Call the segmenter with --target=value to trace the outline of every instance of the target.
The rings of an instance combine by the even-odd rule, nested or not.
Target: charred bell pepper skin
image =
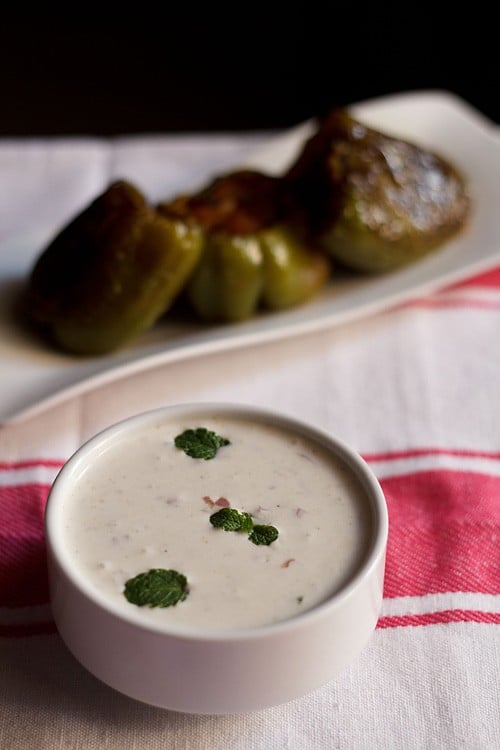
[[[278,310],[300,305],[319,293],[329,279],[332,272],[330,262],[324,253],[306,247],[287,226],[274,226],[259,233],[259,239],[262,246],[264,282],[260,303],[261,307],[271,310]]]
[[[71,221],[50,243],[38,258],[29,278],[24,301],[24,311],[28,319],[42,330],[59,349],[79,355],[102,355],[124,346],[149,327],[172,305],[198,261],[202,251],[202,234],[198,226],[162,217],[148,204],[139,190],[125,181],[116,181]]]
[[[187,284],[186,296],[195,313],[204,321],[214,321],[235,322],[251,317],[254,313],[258,305],[263,285],[263,253],[259,242],[254,235],[207,234],[201,259]]]
[[[438,154],[365,126],[343,109],[336,109],[323,119],[284,178],[288,185],[289,197],[297,209],[296,215],[309,222],[311,231],[334,260],[355,271],[374,273],[389,271],[406,265],[424,256],[458,233],[466,223],[471,208],[465,179],[459,171]]]
[[[217,177],[198,192],[179,196],[173,200],[161,202],[158,207],[159,212],[184,218],[194,218],[208,234],[247,235],[252,234],[275,223],[279,204],[281,182],[279,178],[252,169],[241,169]]]

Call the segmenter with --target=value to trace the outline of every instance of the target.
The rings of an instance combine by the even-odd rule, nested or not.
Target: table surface
[[[377,750],[405,748],[495,750],[500,746],[500,551],[499,547],[500,445],[500,349],[498,342],[500,307],[500,267],[404,305],[342,326],[224,352],[208,352],[196,358],[155,367],[92,390],[16,424],[0,428],[0,747],[6,750],[159,748],[310,749]],[[75,661],[59,637],[51,618],[44,557],[43,510],[49,488],[61,465],[84,440],[114,421],[152,407],[188,401],[232,401],[276,409],[332,432],[359,452],[377,475],[387,499],[390,526],[383,607],[371,642],[338,679],[291,703],[250,714],[220,717],[181,715],[140,704],[101,684]],[[6,216],[14,217],[20,194],[33,222],[37,217],[37,202],[50,167],[50,142],[44,156],[21,181],[15,202],[0,168],[0,182]],[[237,136],[215,143],[207,138],[195,157],[219,164],[233,157],[244,144]],[[64,181],[46,187],[64,206]],[[68,141],[67,167],[74,170],[72,142]]]

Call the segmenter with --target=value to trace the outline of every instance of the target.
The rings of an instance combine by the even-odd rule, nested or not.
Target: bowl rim
[[[57,474],[50,488],[44,513],[44,525],[47,553],[55,562],[60,572],[78,592],[97,607],[123,623],[160,636],[188,641],[209,641],[214,642],[252,640],[292,632],[306,624],[328,616],[341,606],[373,573],[385,555],[389,528],[388,510],[384,493],[376,476],[362,456],[345,441],[315,424],[281,411],[245,403],[217,401],[189,401],[156,407],[132,414],[101,429],[81,444],[65,462]],[[60,514],[63,508],[65,490],[75,476],[80,475],[92,454],[130,429],[170,417],[208,414],[214,412],[225,417],[257,421],[288,429],[320,444],[345,463],[356,475],[370,503],[373,522],[369,545],[362,556],[356,570],[338,590],[325,600],[303,612],[277,622],[244,628],[199,628],[187,629],[145,620],[140,611],[127,613],[114,607],[102,593],[86,579],[72,560],[59,531]]]

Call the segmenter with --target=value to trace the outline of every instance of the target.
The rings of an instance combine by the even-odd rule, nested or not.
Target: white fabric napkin
[[[0,748],[7,750],[131,749],[333,750],[421,750],[497,750],[500,746],[500,500],[500,345],[500,267],[454,287],[360,321],[316,332],[160,365],[77,396],[34,417],[0,428]],[[390,524],[384,603],[378,626],[368,646],[339,678],[292,703],[249,714],[217,717],[176,714],[138,703],[101,684],[74,660],[55,631],[46,590],[42,518],[47,491],[60,466],[84,440],[116,420],[155,406],[189,401],[233,401],[277,409],[330,431],[359,451],[379,477],[388,501]],[[136,181],[153,201],[199,184],[208,176],[233,167],[267,136],[263,134],[200,136],[154,136],[109,140],[87,139],[6,140],[0,143],[0,252],[27,237],[46,238],[117,176]],[[19,263],[27,270],[28,253]]]

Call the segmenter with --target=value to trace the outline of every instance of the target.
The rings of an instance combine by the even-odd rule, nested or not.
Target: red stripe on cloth
[[[46,553],[44,537],[44,510],[50,486],[34,483],[12,487],[0,487],[0,606],[9,607],[43,604],[48,602],[48,584],[46,566]]]
[[[424,448],[418,448],[381,453],[364,453],[363,457],[367,462],[388,461],[407,458],[419,457],[436,455],[466,457],[475,458],[483,458],[495,460],[500,460],[500,452],[494,451],[479,451],[463,449],[451,449],[435,447],[426,447]]]
[[[441,470],[431,471],[383,479],[381,483],[387,502],[389,515],[389,529],[384,596],[390,598],[402,596],[421,596],[429,593],[470,592],[495,594],[500,593],[500,502],[500,478],[481,474]]]
[[[470,610],[448,610],[439,612],[415,615],[388,616],[380,618],[377,623],[377,630],[404,627],[428,626],[442,624],[448,624],[460,622],[471,622],[500,625],[500,613],[493,613]],[[53,621],[11,625],[0,625],[0,638],[11,638],[32,637],[42,635],[51,635],[57,633],[57,628]]]
[[[500,288],[500,265],[494,268],[467,278],[464,280],[448,286],[447,289],[452,289],[473,286],[479,286],[491,288]]]
[[[425,626],[439,624],[446,624],[460,622],[472,622],[492,624],[500,624],[500,613],[494,613],[471,610],[446,610],[437,612],[412,615],[391,616],[381,617],[377,624],[377,629],[414,626]]]
[[[61,468],[65,462],[61,460],[51,459],[32,459],[28,460],[12,462],[0,462],[0,471],[9,471],[30,468],[44,467],[53,468]]]

